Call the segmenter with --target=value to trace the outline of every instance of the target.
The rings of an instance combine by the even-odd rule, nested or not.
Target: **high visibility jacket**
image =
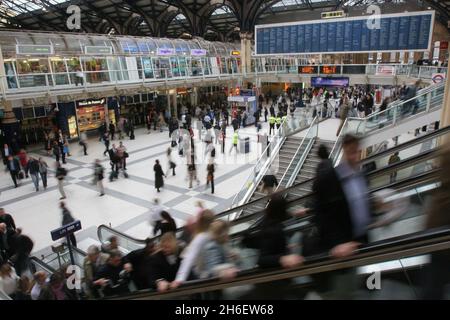
[[[275,124],[276,120],[277,119],[273,116],[270,116],[269,119],[269,124]]]
[[[281,118],[279,117],[276,118],[276,122],[277,126],[279,124],[281,124]]]
[[[232,143],[235,145],[239,144],[238,143],[238,134],[236,131],[233,135],[232,139]]]
[[[285,121],[287,118],[287,116],[283,116],[282,119],[282,121]]]

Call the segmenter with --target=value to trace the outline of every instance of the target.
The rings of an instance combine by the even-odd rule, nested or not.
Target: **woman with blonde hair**
[[[195,231],[192,240],[183,252],[182,255],[183,259],[175,279],[171,284],[171,288],[176,288],[188,279],[192,271],[194,271],[194,276],[198,278],[202,273],[204,267],[202,261],[202,252],[206,245],[210,240],[209,228],[215,218],[214,213],[210,210],[204,210],[199,216],[195,224]]]

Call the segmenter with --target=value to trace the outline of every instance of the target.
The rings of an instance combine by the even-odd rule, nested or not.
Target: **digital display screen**
[[[318,67],[316,66],[299,66],[298,69],[298,73],[301,74],[317,74],[318,70]]]
[[[434,25],[435,11],[430,11],[411,12],[380,15],[379,23],[374,26],[374,19],[372,15],[365,16],[300,22],[259,25],[255,26],[255,33],[256,55],[283,54],[365,52],[402,51],[429,51],[431,47],[432,34]]]
[[[348,87],[349,85],[349,78],[347,77],[338,77],[334,78],[326,77],[312,77],[311,80],[311,86],[314,87]]]
[[[323,74],[340,74],[341,72],[341,66],[321,66],[320,69],[320,73]]]

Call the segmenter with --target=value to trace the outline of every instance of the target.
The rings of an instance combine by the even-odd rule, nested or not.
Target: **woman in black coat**
[[[165,175],[159,162],[159,160],[156,160],[155,163],[154,167],[155,177],[155,187],[157,190],[157,192],[160,192],[160,187],[161,189],[164,185],[164,182],[163,177],[165,177]]]

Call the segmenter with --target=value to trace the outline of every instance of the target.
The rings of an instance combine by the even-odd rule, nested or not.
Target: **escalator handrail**
[[[365,265],[382,262],[388,260],[395,260],[410,256],[414,256],[444,250],[450,248],[450,229],[446,227],[422,231],[407,235],[379,241],[361,246],[354,255],[347,258],[337,259],[333,258],[327,253],[320,254],[305,258],[304,265],[290,269],[269,269],[267,270],[255,269],[239,272],[237,277],[229,281],[225,282],[216,277],[208,279],[202,280],[189,281],[183,284],[177,289],[165,293],[161,293],[144,290],[121,296],[109,297],[106,299],[142,299],[154,297],[158,299],[180,296],[238,286],[292,278]]]
[[[422,143],[426,141],[450,133],[450,125],[445,127],[426,134],[412,140],[403,143],[393,147],[386,150],[372,155],[362,160],[361,163],[364,164],[373,161],[377,158],[383,157],[408,148],[415,145]]]
[[[32,260],[32,263],[38,264],[41,268],[45,270],[50,274],[52,274],[56,272],[56,270],[52,267],[35,256],[31,256],[30,259],[31,262]]]
[[[417,162],[421,162],[438,154],[439,150],[428,150],[414,157],[403,160],[371,172],[366,175],[368,179],[383,175],[392,172],[397,171],[404,167],[408,167]],[[220,218],[241,210],[258,202],[268,200],[275,195],[283,195],[302,185],[313,181],[315,177],[301,183],[277,192],[251,201],[245,204],[222,212],[216,215],[216,218]],[[102,224],[97,229],[97,234],[100,242],[104,243],[101,233],[102,229],[105,229],[112,233],[136,243],[144,245],[146,240],[142,239],[137,239],[127,235],[106,225]],[[249,218],[262,213],[260,212],[256,212],[249,215],[244,216],[230,222],[233,225],[249,219]],[[304,195],[292,201],[298,202],[313,196],[311,192],[310,194]],[[179,227],[176,232],[182,231],[185,227]],[[159,235],[153,238],[158,239]]]

